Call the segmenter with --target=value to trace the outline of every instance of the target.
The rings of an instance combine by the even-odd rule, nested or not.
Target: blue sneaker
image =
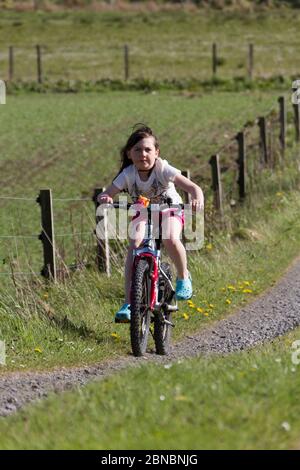
[[[115,318],[115,322],[118,323],[126,323],[130,322],[131,317],[130,304],[126,303],[125,302],[117,313],[116,312]]]
[[[193,293],[191,276],[189,273],[189,278],[187,279],[177,279],[176,284],[176,299],[179,300],[189,300],[192,296]]]

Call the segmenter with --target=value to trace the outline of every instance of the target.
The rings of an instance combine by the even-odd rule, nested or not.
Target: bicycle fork
[[[135,270],[136,265],[140,259],[146,259],[149,264],[150,270],[150,303],[149,308],[153,311],[157,302],[158,290],[158,282],[159,276],[158,265],[157,260],[155,254],[148,251],[143,251],[143,249],[139,250],[139,248],[135,253],[134,260],[133,270]]]
[[[162,303],[158,301],[159,279],[159,274],[161,273],[167,283],[172,294],[170,301],[170,303],[173,299],[175,292],[172,283],[169,278],[163,270],[159,265],[159,260],[160,252],[157,250],[153,250],[148,246],[143,248],[139,248],[134,251],[134,261],[133,270],[140,259],[146,259],[149,264],[150,272],[150,303],[149,308],[154,314],[158,315],[162,323],[175,327],[173,323],[166,319],[162,312],[169,313],[178,311],[178,307],[177,304],[173,305],[169,303]]]

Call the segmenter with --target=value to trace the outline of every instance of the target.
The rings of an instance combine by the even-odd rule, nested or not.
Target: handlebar
[[[177,204],[170,202],[164,202],[166,203],[158,204],[149,204],[148,208],[143,206],[148,212],[151,211],[151,206],[153,206],[153,205],[161,207],[162,206],[168,206],[163,208],[165,209],[165,208],[169,207],[171,209],[184,209],[185,205],[181,203]],[[126,203],[115,203],[115,202],[111,204],[109,203],[106,205],[109,206],[113,207],[117,209],[124,209],[128,210],[133,206],[135,206],[139,203],[130,203],[132,204]]]

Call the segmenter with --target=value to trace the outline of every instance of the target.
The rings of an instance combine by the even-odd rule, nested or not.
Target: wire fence
[[[142,43],[121,44],[114,42],[98,48],[82,45],[78,48],[67,46],[59,46],[50,44],[9,46],[7,53],[2,52],[0,60],[6,62],[7,76],[8,81],[20,80],[25,81],[35,80],[39,83],[46,81],[111,79],[109,80],[148,79],[168,80],[189,78],[205,80],[218,77],[227,78],[242,76],[251,79],[262,76],[286,75],[287,71],[291,74],[297,74],[300,64],[297,59],[298,45],[296,41],[287,43],[281,41],[260,43],[248,42],[208,41],[198,38],[194,40],[166,41],[161,42],[160,38],[156,41],[148,41],[143,38]]]
[[[39,234],[39,230],[43,232],[43,221],[38,219],[37,208],[38,199],[36,195],[31,197],[25,196],[18,196],[1,195],[0,198],[4,203],[12,203],[8,212],[9,219],[5,219],[5,207],[4,205],[1,212],[2,220],[2,227],[10,227],[10,231],[0,233],[0,270],[1,276],[40,276],[43,271],[43,267],[40,271],[31,268],[41,266],[41,234]],[[59,229],[55,235],[56,242],[55,255],[57,262],[56,270],[58,274],[62,276],[64,272],[76,269],[76,265],[81,268],[89,263],[83,261],[86,245],[88,246],[89,252],[93,252],[93,246],[95,243],[95,236],[94,234],[95,226],[91,201],[91,198],[81,198],[75,197],[59,198],[53,198],[57,228]],[[78,225],[76,217],[72,224],[68,219],[68,215],[72,209],[72,204],[75,204],[77,216],[80,212],[82,217],[86,212],[79,208],[85,205],[90,205],[87,218]],[[29,203],[31,210],[26,209],[26,219],[21,209],[17,204],[14,212],[13,207],[14,203],[18,204],[19,202]],[[1,257],[3,261],[2,265],[12,265],[16,264],[18,268],[13,267],[10,272],[2,272],[1,266]],[[28,232],[29,224],[36,226],[36,233]],[[30,270],[21,268],[25,266],[30,267]],[[84,204],[78,208],[78,204]],[[69,230],[63,230],[69,227]]]

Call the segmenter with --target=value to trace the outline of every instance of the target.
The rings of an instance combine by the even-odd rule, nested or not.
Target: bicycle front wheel
[[[130,327],[132,351],[135,356],[142,356],[146,351],[149,332],[151,314],[150,305],[150,292],[151,284],[149,263],[145,259],[140,259],[137,263],[133,275],[131,293],[131,318]]]

